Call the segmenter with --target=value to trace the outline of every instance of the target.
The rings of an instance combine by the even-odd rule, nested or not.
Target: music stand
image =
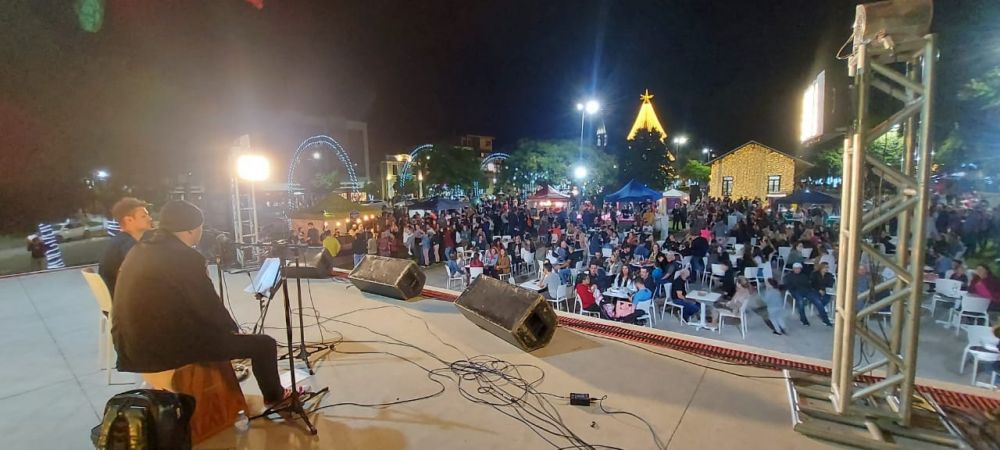
[[[310,420],[303,405],[308,402],[327,393],[330,389],[326,386],[318,391],[299,394],[295,371],[294,357],[289,356],[288,360],[289,364],[289,373],[291,384],[291,403],[279,408],[269,407],[256,418],[286,411],[296,415],[303,420],[310,434],[316,434],[317,430]],[[289,298],[287,281],[283,277],[279,282],[283,300],[286,331],[286,342],[288,355],[293,355],[295,351],[290,297]],[[278,250],[280,273],[284,272],[286,264],[286,253],[288,246],[284,245],[276,245],[274,249]],[[298,299],[301,303],[301,291]],[[309,364],[306,358],[307,367]]]

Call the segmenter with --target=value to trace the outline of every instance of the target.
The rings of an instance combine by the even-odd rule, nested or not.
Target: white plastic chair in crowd
[[[464,288],[465,281],[464,277],[462,273],[453,273],[446,263],[445,267],[448,277],[446,287],[451,290],[454,284],[459,284]]]
[[[940,278],[934,281],[935,287],[935,293],[932,297],[930,310],[933,318],[936,311],[937,304],[940,302],[949,303],[953,305],[961,299],[961,282],[944,278]],[[950,326],[950,321],[937,321],[940,323]]]
[[[981,326],[974,325],[966,327],[968,339],[968,342],[963,352],[960,364],[960,373],[964,373],[964,369],[967,359],[971,357],[973,360],[973,368],[971,384],[975,386],[980,362],[995,362],[1000,360],[1000,352],[996,351],[1000,338],[995,337],[992,330],[989,326]]]
[[[813,250],[812,248],[803,248],[802,253],[801,251],[803,258],[804,258],[808,259],[811,255]]]
[[[721,282],[723,277],[726,275],[725,266],[721,264],[711,264],[711,272],[708,280],[709,286],[709,290],[711,290],[715,282],[717,281]]]
[[[791,300],[791,304],[792,308],[791,308],[794,312],[796,305],[796,301],[795,297],[791,294],[789,290],[786,290],[784,295],[783,298],[783,307],[787,308],[788,306],[789,300]]]
[[[498,279],[501,281],[508,280],[512,282],[513,282],[513,278],[511,273],[501,273],[499,274],[498,275]]]
[[[735,253],[733,254],[729,254],[728,256],[730,261],[730,267],[736,267],[737,265],[737,260],[740,258]]]
[[[522,273],[527,274],[534,272],[535,268],[535,261],[532,257],[531,259],[526,259],[522,264]]]
[[[97,272],[96,267],[87,267],[81,271],[95,299],[100,311],[99,318],[98,364],[107,374],[106,383],[111,386],[116,354],[111,336],[112,312],[112,301],[110,293],[103,280]]]
[[[607,247],[603,247],[601,250],[603,259],[604,258],[608,258],[612,256],[612,249]]]
[[[692,256],[683,256],[681,260],[682,268],[690,268],[691,266],[691,262]]]
[[[788,257],[792,247],[784,246],[786,247],[778,247],[778,259],[779,267],[784,267],[786,261]]]
[[[725,244],[727,248],[732,248],[736,245],[737,239],[734,237],[727,237],[725,240]]]
[[[719,317],[718,332],[721,334],[726,318],[734,318],[740,320],[740,331],[743,339],[745,340],[748,333],[746,311],[749,301],[744,301],[741,305],[738,311],[735,312],[723,309],[718,309]]]
[[[742,257],[744,252],[745,246],[744,244],[734,244],[733,247],[734,251],[733,253],[738,257]]]
[[[652,300],[648,300],[639,302],[635,305],[635,309],[645,311],[646,315],[645,314],[646,324],[649,327],[654,327],[655,321],[655,307]]]
[[[961,330],[970,326],[963,323],[963,319],[971,319],[977,326],[979,321],[983,321],[982,325],[989,326],[989,317],[987,311],[990,303],[990,299],[966,294],[962,296],[961,305],[961,310],[958,314],[956,322],[956,336],[959,336]]]
[[[758,277],[758,271],[762,271],[762,268],[756,267],[745,267],[743,275],[748,281],[748,282],[755,286],[758,286],[758,288],[764,284],[764,280],[763,277]]]
[[[460,257],[464,257],[465,255],[465,248],[461,246],[459,246],[455,248],[456,255],[457,255]]]
[[[577,294],[575,296],[576,310],[579,314],[586,316],[598,318],[600,317],[600,313],[586,310],[583,308],[582,301]]]
[[[558,310],[560,305],[563,305],[564,310],[568,311],[568,301],[567,292],[568,286],[560,284],[557,289],[557,294],[555,299],[547,300],[552,303],[554,308]]]
[[[484,270],[484,268],[480,267],[471,267],[469,268],[470,278],[470,283],[483,274]]]

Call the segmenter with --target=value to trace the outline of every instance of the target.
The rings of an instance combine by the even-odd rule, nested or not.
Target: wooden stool
[[[196,401],[195,410],[191,420],[192,443],[196,444],[233,425],[239,411],[247,409],[247,404],[230,362],[195,363],[172,370],[155,373],[146,373],[142,374],[144,380],[154,388],[192,395]]]

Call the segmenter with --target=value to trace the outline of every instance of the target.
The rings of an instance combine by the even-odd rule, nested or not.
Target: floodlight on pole
[[[673,139],[673,143],[676,145],[681,146],[685,145],[688,141],[689,139],[687,136],[683,135],[679,135]]]
[[[101,169],[102,170],[97,170],[95,174],[96,178],[103,180],[109,177],[109,173],[105,170]]]
[[[581,114],[580,142],[579,147],[578,163],[582,165],[583,156],[582,158],[584,136],[585,118],[587,114],[596,114],[600,109],[600,103],[593,99],[591,99],[584,102],[577,103],[577,109]]]
[[[242,179],[253,182],[266,180],[269,176],[269,162],[266,157],[260,155],[250,154],[239,155],[237,162],[237,174]]]
[[[581,180],[587,177],[588,171],[586,167],[582,165],[579,165],[574,168],[574,176],[577,180]]]

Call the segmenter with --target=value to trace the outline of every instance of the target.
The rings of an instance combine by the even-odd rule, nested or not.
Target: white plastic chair
[[[953,305],[960,300],[962,296],[961,291],[961,282],[944,278],[940,278],[934,281],[935,287],[935,293],[932,297],[930,310],[933,318],[936,311],[937,304],[940,302],[949,303]],[[950,326],[950,322],[940,321],[938,322]]]
[[[735,312],[723,309],[718,309],[719,315],[718,333],[721,334],[726,318],[734,318],[740,320],[740,331],[743,338],[745,340],[748,333],[746,313],[746,309],[749,303],[749,299],[741,304],[739,311]]]
[[[681,315],[683,308],[682,306],[676,304],[671,301],[671,295],[672,283],[666,283],[662,285],[665,292],[665,297],[663,306],[661,308],[660,318],[661,320],[666,316],[666,312],[668,308],[675,312],[676,312],[678,320],[681,320]]]
[[[470,283],[483,274],[485,268],[481,267],[471,267],[469,268],[470,278]]]
[[[982,326],[972,325],[966,327],[968,339],[968,342],[963,352],[962,359],[960,363],[960,373],[964,373],[964,369],[966,362],[970,356],[973,360],[973,368],[971,384],[975,386],[980,362],[995,362],[1000,360],[1000,352],[997,351],[997,347],[1000,342],[1000,338],[995,337],[992,330],[989,326]]]
[[[778,260],[779,268],[783,268],[791,250],[791,246],[786,246],[784,247],[778,247]]]
[[[961,310],[958,314],[956,321],[955,320],[956,330],[955,335],[958,336],[963,328],[968,328],[969,325],[963,325],[963,319],[970,319],[977,323],[982,320],[984,326],[989,326],[989,317],[987,311],[990,303],[990,299],[966,294],[962,296],[961,305]],[[956,312],[953,310],[952,315]]]
[[[764,284],[764,277],[758,277],[758,271],[764,269],[760,267],[745,267],[743,275],[751,284],[758,287]]]
[[[722,264],[711,264],[711,271],[710,275],[708,279],[709,286],[709,290],[711,290],[716,280],[721,281],[723,276],[725,276],[726,272]]]
[[[652,300],[647,300],[639,302],[635,306],[635,310],[642,310],[646,312],[645,318],[646,320],[646,325],[651,328],[654,327],[655,317],[655,307]]]
[[[803,248],[802,252],[801,253],[804,259],[808,259],[810,257],[813,250],[812,248]]]
[[[103,280],[97,272],[97,267],[88,267],[81,270],[83,276],[94,296],[101,313],[99,319],[98,366],[107,372],[106,383],[111,386],[114,367],[114,359],[116,354],[111,335],[112,315],[112,301],[110,292]]]
[[[563,305],[563,307],[568,313],[568,303],[567,292],[568,286],[560,284],[557,289],[556,299],[549,299],[548,301],[553,304],[553,307],[558,310],[560,305]]]
[[[575,297],[576,309],[578,313],[585,316],[599,318],[600,314],[597,312],[588,311],[583,308],[582,301],[577,294]]]
[[[795,310],[796,302],[795,297],[791,294],[789,290],[786,290],[784,295],[783,298],[783,305],[786,309],[788,306],[789,300],[791,300],[792,309],[793,311]]]
[[[453,273],[446,263],[445,267],[448,277],[447,281],[447,285],[446,285],[448,289],[452,289],[453,284],[458,283],[464,287],[465,282],[463,274],[459,273]]]
[[[608,258],[612,256],[612,249],[610,248],[605,247],[601,249],[602,255],[603,258]]]

